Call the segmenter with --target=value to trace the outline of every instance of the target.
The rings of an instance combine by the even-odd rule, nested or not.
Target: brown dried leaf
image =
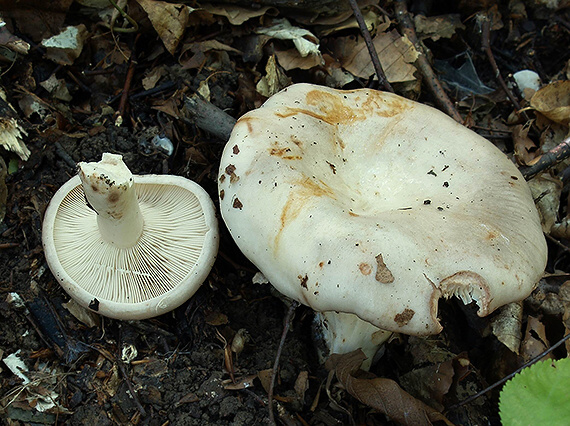
[[[521,165],[530,165],[537,156],[537,145],[527,136],[531,126],[516,125],[512,127],[512,135],[514,146],[514,152],[517,163]]]
[[[240,25],[252,18],[262,16],[266,14],[269,11],[271,15],[275,15],[277,11],[275,8],[269,6],[265,6],[258,8],[250,8],[250,9],[238,6],[226,4],[213,5],[211,4],[203,4],[202,8],[212,14],[226,17],[232,25]]]
[[[339,381],[350,394],[362,403],[383,413],[399,424],[408,425],[430,425],[435,421],[443,421],[449,425],[453,425],[442,414],[405,392],[395,381],[384,378],[362,379],[356,378],[354,375],[359,369],[366,357],[360,349],[350,353],[341,355],[333,353],[326,363],[327,369],[334,370]]]
[[[531,107],[553,121],[567,126],[570,125],[570,80],[564,80],[551,83],[537,91],[530,100]]]
[[[173,55],[182,37],[189,20],[189,16],[193,9],[187,6],[160,1],[148,0],[136,0],[147,14],[154,28],[168,51]]]
[[[399,35],[396,30],[390,32],[378,34],[372,41],[378,53],[382,67],[389,82],[404,82],[416,80],[413,73],[417,70],[412,64],[417,59],[418,53],[408,39]],[[359,77],[364,78],[368,78],[374,74],[374,68],[367,48],[362,37],[357,40],[351,37],[338,37],[335,48],[335,56],[346,70]]]
[[[421,39],[430,38],[434,41],[436,41],[441,38],[451,38],[458,29],[466,29],[461,20],[460,14],[452,14],[427,17],[418,13],[414,18],[414,22],[416,31]]]
[[[261,382],[262,386],[266,392],[269,392],[270,385],[272,373],[273,369],[266,369],[258,372],[258,375],[257,375]]]
[[[300,401],[304,401],[306,391],[308,390],[309,386],[309,378],[308,371],[301,371],[298,376],[295,382],[294,389],[297,396]]]
[[[411,391],[425,402],[440,410],[444,408],[442,403],[444,396],[448,394],[455,375],[453,364],[454,360],[451,359],[445,362],[414,369],[400,377],[400,382],[407,390]]]
[[[534,358],[545,350],[550,346],[549,342],[546,336],[546,332],[544,324],[537,318],[528,315],[527,326],[524,339],[521,345],[521,349],[520,353],[525,363]],[[548,354],[547,358],[552,358],[552,354]]]
[[[519,354],[519,350],[521,341],[521,329],[523,309],[522,302],[513,302],[502,307],[499,312],[493,319],[491,323],[491,327],[493,335],[510,350],[514,353]]]

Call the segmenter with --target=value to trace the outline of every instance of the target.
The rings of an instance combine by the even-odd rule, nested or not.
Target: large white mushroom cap
[[[178,307],[194,294],[207,277],[216,257],[218,246],[218,226],[213,202],[203,188],[194,182],[180,176],[166,175],[132,175],[124,164],[120,155],[104,153],[102,161],[95,163],[80,163],[80,173],[62,186],[53,197],[45,213],[42,234],[45,257],[53,274],[70,296],[83,306],[108,317],[133,320],[154,317]]]
[[[456,295],[466,303],[476,299],[481,317],[507,303],[527,297],[545,269],[547,250],[537,211],[524,178],[510,160],[492,144],[435,109],[389,93],[367,90],[342,91],[299,83],[270,98],[262,107],[246,114],[237,122],[221,159],[219,182],[221,214],[238,246],[280,292],[319,311],[350,313],[382,329],[416,335],[434,334],[442,329],[437,317],[438,298]]]

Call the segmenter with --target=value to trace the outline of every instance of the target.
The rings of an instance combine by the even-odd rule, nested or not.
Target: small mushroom
[[[545,269],[547,250],[537,211],[527,184],[515,166],[497,147],[435,109],[393,94],[364,89],[345,91],[298,83],[271,97],[262,107],[239,118],[221,158],[219,177],[220,206],[223,219],[240,249],[281,293],[317,310],[330,351],[341,353],[364,347],[369,358],[392,331],[421,336],[439,333],[442,328],[437,317],[438,299],[458,296],[464,303],[477,302],[479,316],[486,316],[502,305],[528,297]]]
[[[100,162],[79,163],[79,174],[68,181],[55,193],[44,215],[42,235],[45,256],[52,273],[70,296],[83,306],[108,317],[120,319],[145,319],[167,312],[179,306],[191,297],[207,277],[216,257],[218,245],[218,229],[214,205],[207,193],[197,184],[180,176],[162,175],[132,175],[119,155],[104,153]]]

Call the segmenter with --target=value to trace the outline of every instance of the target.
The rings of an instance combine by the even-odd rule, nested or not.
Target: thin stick
[[[542,155],[536,163],[530,166],[519,169],[527,181],[528,180],[545,170],[570,157],[570,137],[567,137],[558,145]]]
[[[453,410],[471,402],[476,399],[495,388],[503,384],[512,378],[519,373],[524,369],[536,363],[542,358],[550,353],[560,346],[565,342],[570,339],[570,332],[555,344],[541,353],[507,376],[484,389],[479,392],[460,402],[449,407],[447,411]]]
[[[437,104],[442,110],[458,122],[463,124],[463,119],[456,109],[444,90],[436,76],[424,52],[420,42],[416,35],[414,27],[407,10],[406,0],[395,0],[394,4],[396,16],[397,16],[401,32],[410,40],[419,54],[415,64],[423,76],[428,88],[434,97]]]
[[[290,328],[294,313],[299,304],[297,301],[293,301],[289,307],[286,316],[284,320],[284,325],[273,368],[272,373],[269,390],[268,391],[268,403],[270,424],[276,425],[273,409],[273,399],[275,382],[278,370],[279,362],[280,358],[284,345],[287,334]]]
[[[482,37],[481,42],[481,49],[485,52],[496,78],[507,96],[517,111],[520,110],[520,105],[518,101],[503,79],[499,70],[490,46],[490,17],[486,14],[480,14],[478,17],[478,21],[481,26]]]
[[[120,120],[120,125],[124,117],[128,99],[129,97],[129,93],[133,78],[137,62],[135,57],[136,53],[136,44],[141,34],[137,34],[134,41],[133,46],[131,53],[129,66],[127,72],[123,89],[118,108],[117,116],[117,120]]]
[[[376,50],[362,14],[356,0],[348,0],[352,9],[368,50],[380,85],[385,91],[394,92],[393,88],[388,81],[382,67]]]

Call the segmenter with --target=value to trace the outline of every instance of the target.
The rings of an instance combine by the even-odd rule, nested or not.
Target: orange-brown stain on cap
[[[280,226],[274,240],[274,248],[277,249],[279,244],[282,233],[286,226],[290,224],[293,220],[297,218],[305,205],[311,198],[327,196],[336,200],[333,190],[325,183],[319,180],[316,180],[305,177],[290,184],[296,189],[290,195],[281,212],[280,219]]]
[[[405,310],[400,313],[396,315],[395,314],[394,320],[398,325],[398,326],[402,327],[408,324],[415,314],[415,311],[411,309],[407,308]]]

